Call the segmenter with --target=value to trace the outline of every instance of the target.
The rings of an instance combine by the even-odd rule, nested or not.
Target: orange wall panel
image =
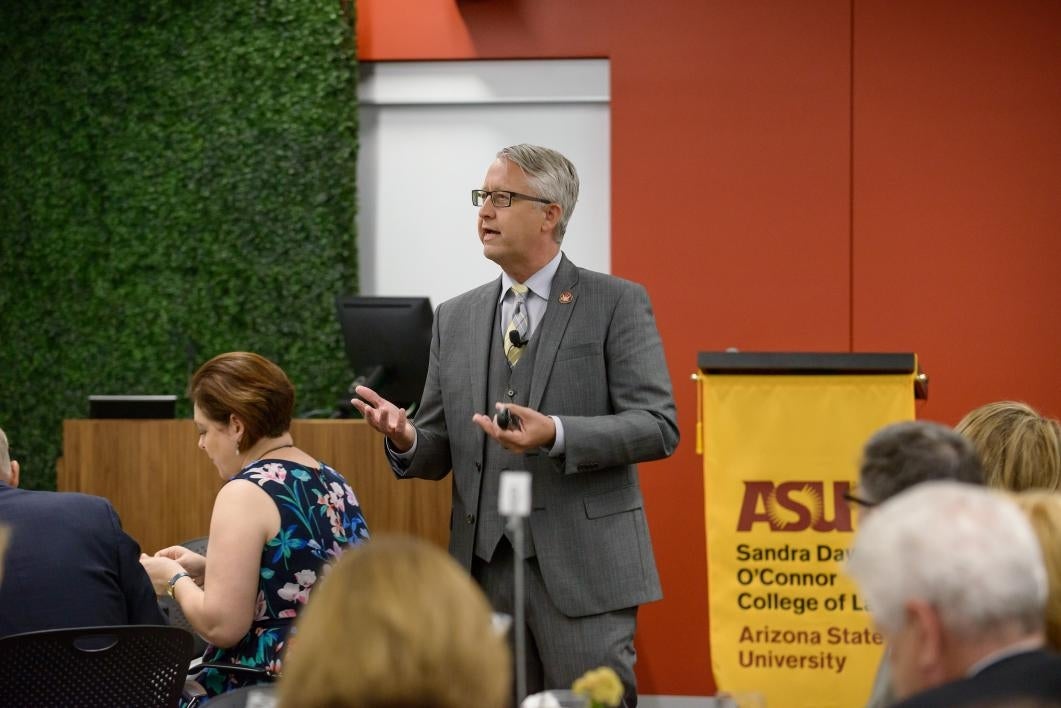
[[[701,460],[695,453],[695,394],[690,379],[698,352],[735,346],[745,350],[916,351],[932,378],[931,397],[918,414],[952,423],[967,409],[989,400],[1016,396],[1061,416],[1056,367],[1061,354],[1061,278],[1057,278],[1061,234],[1061,42],[1061,4],[1049,0],[901,3],[886,0],[720,1],[658,0],[358,0],[360,58],[367,61],[607,57],[611,63],[613,273],[644,283],[652,296],[674,384],[683,439],[674,458],[642,466],[642,485],[664,587],[665,600],[641,608],[638,636],[640,689],[649,694],[701,695],[713,692],[708,645]]]
[[[857,3],[855,16],[854,341],[857,350],[916,350],[931,378],[929,399],[918,415],[953,424],[970,409],[988,401],[1010,398],[1025,400],[1054,416],[1061,415],[1058,363],[1061,358],[1061,41],[1061,2],[969,3],[965,2],[899,3],[878,0]]]

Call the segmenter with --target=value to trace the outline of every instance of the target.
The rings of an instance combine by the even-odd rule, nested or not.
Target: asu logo
[[[852,531],[851,510],[842,496],[851,489],[848,481],[837,481],[830,484],[829,502],[831,518],[827,518],[825,492],[827,483],[820,481],[787,481],[776,485],[771,481],[745,481],[744,494],[736,531],[750,531],[756,523],[766,523],[773,532],[797,532],[806,530],[848,532]]]

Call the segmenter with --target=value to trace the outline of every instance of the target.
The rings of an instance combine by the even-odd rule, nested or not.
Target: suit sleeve
[[[661,342],[647,293],[641,285],[629,283],[616,302],[604,339],[603,362],[607,382],[609,410],[597,415],[561,415],[566,441],[564,472],[569,473],[587,472],[664,458],[672,454],[680,440],[670,380]]]
[[[118,565],[119,581],[125,600],[128,624],[151,624],[160,625],[168,623],[161,611],[149,578],[139,560],[141,550],[137,542],[122,530],[120,521],[115,510],[108,504],[107,508],[116,542],[115,547]]]
[[[452,467],[447,427],[444,413],[439,370],[443,308],[441,304],[436,310],[432,331],[428,370],[423,393],[413,421],[417,436],[415,453],[412,459],[404,463],[388,453],[387,457],[392,469],[399,478],[411,477],[434,480],[439,480],[445,477]]]

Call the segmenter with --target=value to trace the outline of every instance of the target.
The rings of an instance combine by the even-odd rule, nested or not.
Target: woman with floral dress
[[[189,389],[201,449],[206,452],[226,482],[215,499],[205,557],[178,545],[141,558],[158,594],[170,593],[192,625],[209,643],[203,663],[245,666],[250,672],[203,668],[197,679],[209,696],[276,677],[280,673],[284,647],[294,620],[328,567],[346,548],[368,539],[368,531],[355,494],[341,474],[296,447],[289,431],[294,405],[294,388],[282,370],[272,362],[254,353],[236,352],[219,355],[206,363],[194,374]]]

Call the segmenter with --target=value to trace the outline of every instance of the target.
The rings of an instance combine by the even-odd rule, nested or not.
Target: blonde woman
[[[1016,491],[1035,488],[1061,490],[1061,427],[1057,420],[1045,417],[1026,404],[1013,401],[1001,401],[984,405],[968,413],[956,426],[956,431],[971,441],[979,454],[984,468],[986,485]]]
[[[1047,643],[1055,651],[1061,651],[1061,493],[1042,490],[1028,490],[1011,496],[1028,517],[1039,542],[1042,551],[1049,587],[1045,612]]]
[[[281,708],[503,708],[511,698],[510,653],[505,639],[493,628],[491,608],[482,592],[467,573],[445,552],[422,540],[406,537],[378,537],[369,543],[347,551],[329,573],[297,623],[297,639],[293,642],[279,687]]]

